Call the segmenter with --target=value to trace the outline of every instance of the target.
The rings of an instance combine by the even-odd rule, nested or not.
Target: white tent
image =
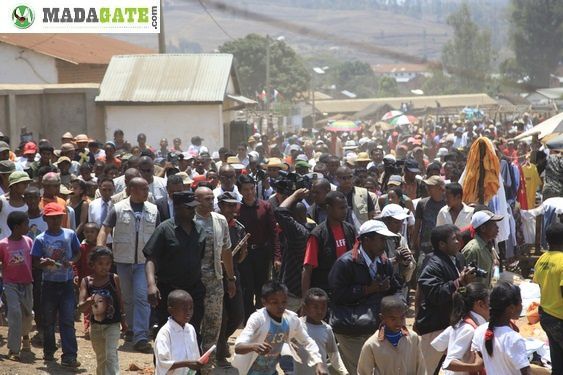
[[[546,136],[553,133],[559,133],[563,132],[563,112],[562,112],[546,120],[535,126],[531,129],[515,137],[514,140],[518,140],[532,136],[538,133],[538,139],[541,139]]]

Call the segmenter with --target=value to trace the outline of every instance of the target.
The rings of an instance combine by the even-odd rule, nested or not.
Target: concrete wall
[[[20,48],[10,45],[4,43],[0,43],[0,83],[35,84],[58,83],[58,75],[55,60],[54,58],[39,54],[30,50]]]
[[[98,84],[77,84],[75,85],[0,85],[0,131],[10,136],[12,147],[17,147],[23,126],[32,132],[34,139],[48,138],[57,148],[60,144],[60,138],[63,133],[69,131],[74,135],[81,133],[85,133],[96,139],[104,140],[103,108],[95,104],[94,99],[98,92]]]
[[[174,137],[180,137],[184,146],[189,146],[191,137],[198,135],[204,139],[203,145],[207,146],[210,152],[218,150],[224,143],[224,135],[222,105],[218,104],[194,105],[164,105],[158,104],[150,105],[142,104],[136,105],[105,105],[106,125],[105,130],[107,139],[112,139],[114,130],[119,129],[124,131],[126,139],[132,144],[136,144],[136,138],[138,133],[145,133],[147,137],[147,143],[154,148],[158,148],[160,138],[167,138],[170,146]]]

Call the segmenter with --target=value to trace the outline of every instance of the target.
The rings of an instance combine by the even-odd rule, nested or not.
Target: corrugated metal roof
[[[442,108],[453,107],[462,107],[469,106],[471,107],[489,105],[497,105],[496,101],[486,94],[468,94],[464,95],[421,96],[381,98],[353,99],[316,101],[315,105],[318,110],[323,113],[354,113],[359,112],[374,104],[386,104],[396,109],[400,108],[402,103],[412,103],[411,108],[435,108],[438,102]]]
[[[241,95],[227,95],[228,98],[233,100],[241,104],[249,105],[253,105],[258,104],[257,101],[251,99]]]
[[[196,103],[213,102],[223,102],[231,73],[236,81],[233,68],[233,55],[229,54],[152,54],[150,55],[138,55],[116,56],[112,58],[100,87],[100,93],[96,100],[98,102],[190,102]]]
[[[142,53],[146,54],[154,52],[153,50],[113,38],[94,34],[0,34],[0,42],[19,47],[32,50],[38,53],[49,56],[75,64],[98,64],[103,65],[108,64],[113,55],[118,55]]]

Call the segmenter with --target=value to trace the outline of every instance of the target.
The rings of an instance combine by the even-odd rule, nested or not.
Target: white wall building
[[[58,74],[56,64],[56,59],[34,51],[3,43],[0,43],[0,77],[0,83],[11,84],[35,84],[58,83]]]
[[[109,37],[93,34],[0,34],[0,84],[39,84],[76,83],[97,83],[101,81],[112,55],[117,55],[141,53],[152,53],[152,50]]]
[[[204,139],[203,144],[211,151],[217,151],[221,146],[229,144],[231,122],[236,119],[236,111],[255,102],[240,95],[240,91],[233,64],[233,56],[229,54],[152,54],[148,55],[130,55],[116,56],[112,58],[100,87],[100,93],[95,102],[105,107],[105,130],[107,139],[113,139],[113,132],[117,129],[123,130],[127,139],[134,142],[138,133],[146,133],[148,145],[158,148],[160,138],[167,138],[170,145],[174,137],[181,137],[183,146],[189,145],[191,137],[198,135]]]

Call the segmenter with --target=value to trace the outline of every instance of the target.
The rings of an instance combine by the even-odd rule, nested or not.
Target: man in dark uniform
[[[216,355],[218,367],[226,367],[229,365],[226,358],[230,357],[228,339],[244,321],[244,313],[243,296],[240,281],[240,274],[238,268],[238,263],[242,262],[247,254],[247,246],[245,242],[233,257],[233,267],[236,279],[236,293],[232,298],[228,296],[226,281],[224,277],[225,291],[223,305],[223,314],[221,330],[217,346],[217,351]],[[226,191],[217,196],[219,211],[226,218],[229,228],[229,232],[233,251],[246,235],[245,227],[235,218],[239,204],[237,193]]]
[[[174,206],[174,217],[162,222],[156,229],[142,251],[146,258],[146,272],[148,288],[148,300],[155,310],[159,328],[165,324],[169,315],[167,309],[167,296],[172,290],[181,289],[189,292],[194,301],[194,310],[191,322],[199,336],[200,326],[204,314],[203,305],[205,293],[205,288],[201,280],[201,262],[206,238],[202,234],[202,230],[194,223],[195,208],[198,204],[192,192],[175,192],[172,197]]]

